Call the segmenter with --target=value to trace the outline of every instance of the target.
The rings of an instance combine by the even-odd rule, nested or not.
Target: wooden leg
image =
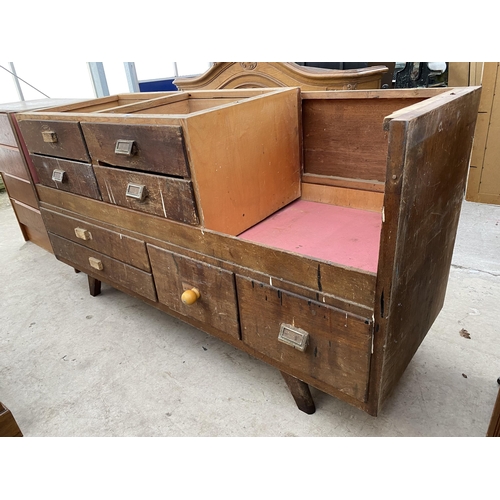
[[[24,437],[18,425],[9,409],[5,407],[1,402],[0,405],[0,437]]]
[[[101,281],[94,278],[88,275],[88,279],[90,295],[94,297],[100,294],[101,290]]]
[[[80,273],[80,270],[79,270],[75,268],[74,269],[75,274],[76,273]]]
[[[294,377],[283,372],[281,373],[299,409],[307,414],[311,414],[315,413],[315,405],[309,389],[309,386],[304,382]]]

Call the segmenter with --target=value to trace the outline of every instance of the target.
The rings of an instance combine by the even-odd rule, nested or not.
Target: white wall
[[[69,60],[54,62],[29,61],[14,62],[15,69],[18,76],[40,91],[20,81],[21,89],[25,100],[45,98],[44,94],[52,98],[92,98],[96,97],[87,63]],[[149,62],[135,62],[138,81],[171,78],[175,77],[175,62]],[[123,62],[103,62],[109,91],[111,95],[130,91],[128,85]],[[0,67],[0,103],[20,101],[12,75]],[[189,76],[204,73],[210,66],[209,62],[177,62],[177,72],[179,76]],[[0,62],[0,65],[10,70],[9,62]]]

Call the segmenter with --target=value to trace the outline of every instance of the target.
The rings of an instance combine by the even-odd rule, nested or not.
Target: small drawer
[[[148,244],[148,250],[158,295],[158,301],[184,316],[190,317],[233,336],[239,339],[239,327],[234,278],[233,273]]]
[[[4,113],[0,113],[0,144],[9,146],[13,147],[17,147],[16,139],[13,131],[11,125],[8,115]]]
[[[242,338],[245,343],[259,352],[282,364],[284,368],[289,367],[309,377],[316,379],[361,401],[366,401],[370,366],[372,333],[371,322],[365,319],[275,288],[240,276],[236,276]]]
[[[30,157],[38,176],[40,183],[46,186],[96,199],[101,201],[101,197],[93,169],[90,164],[32,154]]]
[[[193,225],[198,225],[198,219],[195,200],[191,181],[148,174],[108,167],[102,167],[94,165],[94,170],[103,200],[109,203],[156,215],[177,221]]]
[[[94,163],[101,162],[116,166],[120,166],[132,169],[183,177],[189,177],[189,171],[187,163],[182,132],[182,127],[166,125],[134,125],[110,123],[88,123],[82,122],[81,125],[90,154]]]
[[[101,227],[97,225],[88,223],[53,211],[41,208],[41,212],[45,225],[48,231],[106,255],[147,272],[151,271],[148,257],[145,242]]]
[[[25,204],[37,209],[38,208],[38,204],[34,190],[32,184],[28,181],[11,176],[9,174],[3,173],[3,179],[10,197],[15,199]]]
[[[27,169],[25,165],[24,160],[20,152],[17,148],[5,147],[0,145],[0,171],[29,181],[30,179]]]
[[[44,155],[52,156],[86,162],[90,162],[90,160],[79,123],[70,121],[28,120],[18,120],[20,129],[29,152]]]
[[[152,301],[156,301],[156,292],[154,286],[152,275],[148,273],[78,244],[49,232],[50,240],[56,257],[66,263],[83,272],[89,273],[99,279],[120,285],[127,289]]]

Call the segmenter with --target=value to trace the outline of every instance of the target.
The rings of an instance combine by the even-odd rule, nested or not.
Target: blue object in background
[[[178,88],[173,84],[174,78],[169,79],[154,80],[139,82],[139,86],[140,92],[147,92],[168,91],[178,91]]]

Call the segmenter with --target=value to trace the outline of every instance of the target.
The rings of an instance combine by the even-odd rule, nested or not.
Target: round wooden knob
[[[200,293],[198,289],[197,288],[193,288],[185,291],[183,293],[181,297],[182,302],[187,305],[191,305],[195,303],[200,297]]]

